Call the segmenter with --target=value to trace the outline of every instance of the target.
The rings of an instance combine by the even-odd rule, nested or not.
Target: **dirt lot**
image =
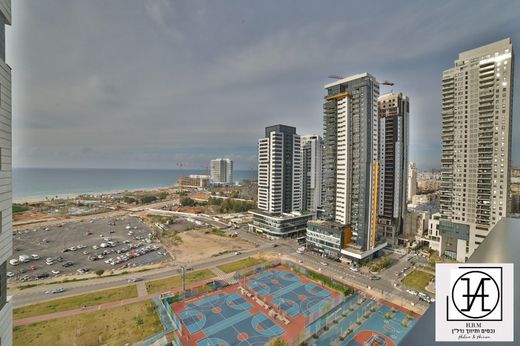
[[[117,218],[105,218],[81,222],[74,222],[53,226],[32,228],[20,231],[13,235],[13,254],[12,259],[18,259],[20,255],[38,255],[40,259],[33,259],[28,262],[15,265],[7,264],[7,271],[15,274],[8,280],[12,282],[35,280],[40,274],[47,274],[51,277],[62,277],[77,273],[78,268],[89,268],[91,273],[101,268],[106,271],[167,261],[172,259],[165,253],[158,241],[149,243],[147,239],[151,229],[135,217],[121,217]],[[105,262],[111,258],[118,262],[117,257],[121,257],[126,253],[135,254],[127,259],[113,265]],[[150,251],[139,256],[135,255],[137,251],[147,247]],[[114,246],[101,247],[102,243],[107,243],[108,238],[115,243]],[[64,267],[63,264],[68,261],[74,262],[72,266]],[[46,264],[47,258],[53,258],[53,264]],[[60,274],[53,274],[51,270],[58,270]],[[60,256],[64,259],[60,262],[56,259]],[[94,255],[103,257],[93,260]],[[115,225],[109,224],[115,221]]]
[[[215,256],[215,255],[229,252],[242,251],[253,249],[255,246],[249,242],[238,238],[233,238],[211,234],[206,234],[204,229],[199,230],[192,230],[180,233],[177,235],[182,239],[182,243],[177,246],[170,247],[175,257],[175,261],[181,263],[190,263],[200,261]]]

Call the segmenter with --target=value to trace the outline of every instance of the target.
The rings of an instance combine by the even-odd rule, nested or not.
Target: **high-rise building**
[[[265,137],[260,139],[258,143],[258,208],[262,210],[274,213],[288,213],[301,210],[301,164],[300,137],[296,132],[296,128],[283,125],[276,125],[265,128]]]
[[[416,166],[414,162],[410,161],[408,164],[408,168],[407,175],[408,173],[407,188],[407,202],[411,202],[417,191],[417,171]]]
[[[308,228],[318,234],[323,227],[323,234],[336,234],[338,229],[342,229],[341,233],[342,245],[341,254],[358,260],[370,255],[386,245],[377,243],[376,236],[378,203],[379,145],[379,124],[378,109],[379,85],[375,78],[367,72],[338,80],[325,86],[327,93],[324,104],[324,157],[323,168],[324,190],[324,219],[329,222],[311,222]],[[332,222],[339,224],[341,228],[333,227]],[[321,247],[319,242],[311,246]]]
[[[258,143],[258,196],[257,209],[249,211],[253,216],[253,220],[249,227],[250,231],[263,233],[269,237],[277,238],[284,237],[296,237],[304,235],[307,221],[311,218],[312,214],[301,214],[301,200],[302,182],[300,137],[296,132],[296,128],[283,125],[276,125],[265,128],[265,137],[260,139]]]
[[[409,117],[409,98],[401,93],[390,93],[378,97],[379,107],[378,111],[379,121],[379,174],[378,225],[378,236],[393,244],[397,244],[397,238],[401,233],[406,210],[406,198],[408,167],[408,139]]]
[[[301,136],[302,180],[302,198],[301,209],[316,212],[322,205],[323,196],[322,191],[322,186],[323,182],[322,175],[322,161],[323,141],[320,135],[307,135]]]
[[[0,88],[1,92],[0,101],[0,180],[2,187],[0,194],[0,345],[12,345],[12,305],[10,297],[7,296],[7,261],[12,254],[12,182],[11,155],[12,151],[11,140],[11,67],[5,63],[5,25],[11,25],[11,0],[0,0]]]
[[[511,39],[505,39],[484,46],[460,53],[453,67],[443,72],[442,79],[442,174],[440,196],[441,219],[439,225],[440,234],[442,238],[441,253],[446,256],[464,262],[484,240],[497,222],[508,214],[510,185],[511,144],[514,58]]]
[[[210,171],[211,177],[211,182],[215,184],[233,184],[233,161],[228,158],[218,158],[211,161]]]

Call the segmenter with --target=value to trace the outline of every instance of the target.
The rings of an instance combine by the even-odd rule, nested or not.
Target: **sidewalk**
[[[161,292],[149,294],[114,302],[102,303],[104,304],[90,306],[83,308],[84,307],[63,311],[57,312],[36,316],[13,320],[13,326],[21,326],[53,319],[74,316],[80,314],[110,309],[130,304],[148,300],[157,297],[161,297]],[[186,288],[198,287],[212,281],[214,279],[207,279],[188,284]],[[180,293],[183,289],[180,287],[168,291],[174,294]]]

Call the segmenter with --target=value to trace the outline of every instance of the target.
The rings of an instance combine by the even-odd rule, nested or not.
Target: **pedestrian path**
[[[145,296],[149,293],[148,292],[146,286],[145,281],[141,281],[137,283],[137,289],[138,297]]]

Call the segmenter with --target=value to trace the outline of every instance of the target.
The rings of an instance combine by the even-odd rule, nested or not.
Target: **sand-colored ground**
[[[175,261],[182,263],[191,263],[210,258],[215,255],[228,251],[228,252],[243,251],[253,249],[255,246],[249,242],[238,238],[233,238],[204,233],[204,230],[192,230],[185,232],[179,233],[179,236],[182,240],[182,244],[170,248],[170,252],[175,256]]]

